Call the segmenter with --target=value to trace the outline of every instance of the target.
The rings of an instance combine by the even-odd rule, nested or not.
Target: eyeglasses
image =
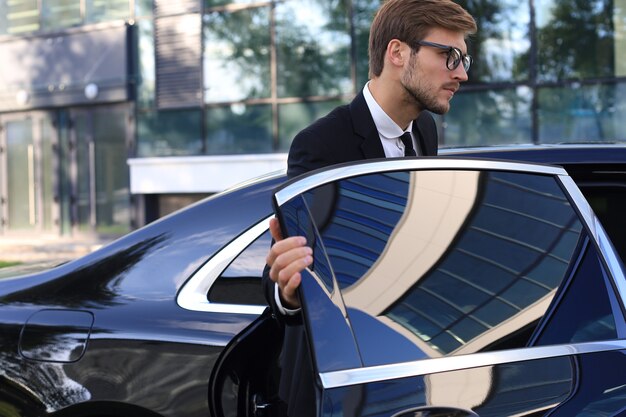
[[[461,53],[463,52],[458,48],[447,45],[425,41],[416,41],[415,44],[423,46],[429,46],[448,51],[447,59],[446,64],[447,68],[451,71],[455,70],[462,62],[465,71],[468,72],[473,61],[472,57],[469,55]]]

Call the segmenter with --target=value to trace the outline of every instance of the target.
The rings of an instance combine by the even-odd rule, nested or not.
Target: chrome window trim
[[[362,174],[371,174],[384,171],[415,170],[426,170],[430,169],[437,170],[447,169],[466,170],[491,170],[534,173],[552,175],[568,175],[563,168],[555,166],[526,163],[490,160],[486,159],[468,159],[445,157],[427,158],[403,158],[381,160],[373,162],[353,164],[330,168],[310,175],[289,185],[275,193],[275,197],[279,206],[296,196],[311,189],[330,182]]]
[[[493,352],[488,352],[439,358],[425,359],[409,362],[367,367],[320,373],[319,376],[324,389],[329,389],[361,384],[385,381],[402,378],[412,377],[479,367],[547,358],[602,352],[626,349],[626,340],[612,340],[606,341],[561,345],[523,348]]]
[[[617,254],[606,232],[584,196],[572,178],[566,175],[562,175],[558,177],[580,212],[593,238],[597,243],[600,249],[600,253],[609,269],[609,273],[618,291],[618,295],[621,300],[623,305],[626,305],[626,278],[620,258]]]
[[[267,307],[263,305],[247,305],[216,303],[212,303],[206,298],[210,288],[221,274],[236,257],[250,244],[269,228],[269,220],[273,217],[273,213],[254,225],[219,251],[191,276],[181,289],[177,297],[177,304],[185,309],[194,311],[239,314],[260,315]]]

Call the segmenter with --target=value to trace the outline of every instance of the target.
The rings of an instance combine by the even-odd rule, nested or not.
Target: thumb
[[[269,228],[271,234],[274,241],[279,241],[283,239],[283,237],[280,225],[278,219],[274,217],[274,218],[270,219]]]

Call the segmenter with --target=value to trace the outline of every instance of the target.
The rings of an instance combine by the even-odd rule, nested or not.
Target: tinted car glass
[[[581,190],[599,218],[603,226],[609,235],[622,260],[626,259],[626,234],[622,232],[626,229],[626,216],[623,215],[626,211],[626,186],[619,184],[614,184],[608,183],[605,185],[584,184],[580,186]]]
[[[552,333],[540,343],[565,343],[615,338],[616,327],[601,264],[582,224],[557,180],[553,176],[493,171],[418,171],[368,175],[342,180],[308,192],[281,207],[282,214],[292,212],[290,205],[298,205],[298,222],[285,223],[289,235],[315,232],[317,239],[315,246],[324,249],[342,295],[364,364],[370,365],[422,358],[524,346],[535,340],[532,336],[537,329],[547,332],[552,324],[541,321],[546,311],[568,311],[559,294],[583,292],[587,303],[601,306],[595,311],[569,316],[568,332]],[[603,325],[589,329],[589,323],[600,319]],[[308,226],[303,213],[308,208],[310,217]],[[562,282],[568,287],[558,292]],[[325,278],[329,291],[333,288]]]
[[[268,230],[254,241],[242,252],[238,255],[217,279],[209,290],[208,299],[211,303],[238,304],[253,305],[262,305],[266,304],[261,284],[261,279],[265,265],[265,258],[270,247],[271,243],[271,236]]]

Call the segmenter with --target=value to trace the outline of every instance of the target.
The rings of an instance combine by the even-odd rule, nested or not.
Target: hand
[[[301,236],[296,236],[283,239],[281,229],[277,218],[271,218],[269,228],[272,236],[275,242],[272,246],[266,260],[267,265],[270,266],[269,278],[278,285],[283,307],[294,309],[301,307],[296,292],[301,282],[301,271],[313,263],[312,249],[306,245],[306,239]]]

